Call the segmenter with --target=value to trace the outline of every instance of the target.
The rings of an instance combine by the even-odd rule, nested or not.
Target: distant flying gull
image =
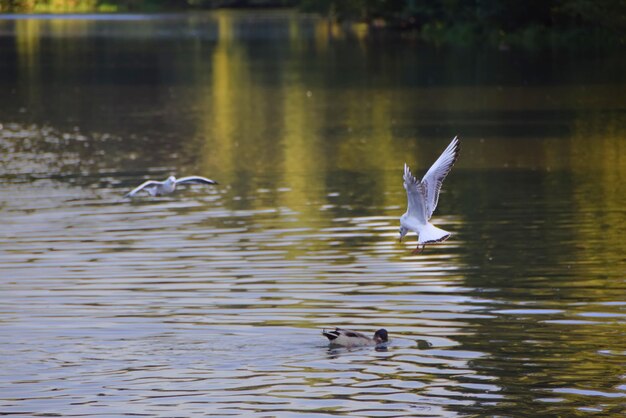
[[[130,192],[125,195],[124,198],[133,197],[140,191],[144,190],[152,196],[158,196],[173,193],[178,185],[183,184],[203,184],[214,185],[219,184],[215,181],[204,177],[196,176],[189,176],[178,179],[174,176],[170,176],[164,181],[158,181],[150,180],[143,183]]]
[[[419,182],[412,174],[407,164],[404,165],[404,187],[407,193],[408,205],[407,212],[400,217],[399,242],[410,230],[418,233],[418,243],[413,255],[424,250],[426,244],[441,242],[447,239],[452,234],[433,225],[429,221],[438,203],[439,193],[444,179],[451,170],[459,155],[459,142],[456,136]]]
[[[369,346],[378,345],[388,342],[388,332],[384,329],[377,330],[372,338],[369,337],[359,332],[338,328],[329,331],[323,330],[323,335],[327,337],[331,345],[349,347]]]

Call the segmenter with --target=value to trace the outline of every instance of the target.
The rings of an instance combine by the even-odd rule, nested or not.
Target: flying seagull
[[[441,242],[447,239],[452,234],[433,225],[429,221],[438,203],[439,193],[444,179],[451,170],[459,155],[459,141],[456,136],[419,182],[413,175],[407,164],[404,165],[404,187],[407,193],[408,205],[407,211],[400,218],[399,242],[411,230],[418,234],[417,248],[413,251],[413,255],[423,251],[426,244]]]
[[[178,179],[174,176],[170,176],[165,181],[158,181],[150,180],[143,183],[124,196],[124,198],[133,197],[140,191],[144,190],[152,196],[158,196],[173,193],[178,185],[183,184],[203,184],[214,185],[219,184],[215,181],[204,177],[196,176],[189,176]]]
[[[371,338],[359,332],[339,328],[335,328],[335,330],[326,331],[324,328],[323,335],[328,338],[330,344],[338,346],[351,347],[378,345],[388,342],[388,332],[384,329],[380,329],[375,332],[373,338]]]

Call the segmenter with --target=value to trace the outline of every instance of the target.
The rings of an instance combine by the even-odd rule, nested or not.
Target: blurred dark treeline
[[[626,39],[626,0],[302,0],[297,2],[302,10],[318,12],[337,20],[362,20],[372,25],[403,29],[410,29],[420,33],[425,40],[456,43],[485,41],[529,44],[551,40],[564,41],[616,41],[623,44]]]
[[[54,13],[71,12],[103,12],[164,11],[229,7],[235,8],[296,7],[303,11],[318,13],[336,22],[365,22],[373,29],[408,30],[419,35],[421,39],[438,43],[472,43],[487,42],[499,44],[539,44],[557,41],[564,43],[591,42],[610,42],[621,44],[626,43],[626,0],[117,0],[0,0],[0,12],[50,12]]]

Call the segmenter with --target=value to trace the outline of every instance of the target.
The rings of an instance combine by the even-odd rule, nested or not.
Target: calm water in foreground
[[[290,13],[262,14],[221,12],[199,15],[0,20],[0,414],[34,416],[337,416],[619,416],[626,408],[626,60],[625,55],[426,48],[409,39],[367,35],[363,28],[342,28]],[[446,181],[434,222],[455,234],[449,241],[411,257],[415,237],[397,244],[398,219],[407,204],[400,178],[405,160],[421,176],[456,133],[462,138],[462,156]],[[120,197],[144,179],[171,175],[205,175],[221,182],[219,187],[190,186],[172,196],[124,201]],[[329,350],[320,329],[342,325],[370,333],[385,326],[393,338],[388,350]]]

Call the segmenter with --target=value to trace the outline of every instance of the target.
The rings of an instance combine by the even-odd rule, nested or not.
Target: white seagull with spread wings
[[[214,185],[219,184],[215,181],[204,177],[196,176],[189,176],[178,179],[174,176],[170,176],[165,181],[158,181],[150,180],[143,183],[124,196],[124,198],[134,197],[140,191],[144,190],[152,196],[158,196],[173,193],[178,185],[183,184],[201,184]]]
[[[407,193],[408,205],[407,212],[400,217],[399,242],[411,230],[418,234],[417,248],[412,252],[415,254],[424,249],[426,244],[441,242],[447,239],[452,234],[433,225],[429,221],[438,203],[439,193],[444,179],[449,172],[459,156],[459,142],[456,136],[419,182],[412,174],[407,164],[404,165],[404,187]]]

